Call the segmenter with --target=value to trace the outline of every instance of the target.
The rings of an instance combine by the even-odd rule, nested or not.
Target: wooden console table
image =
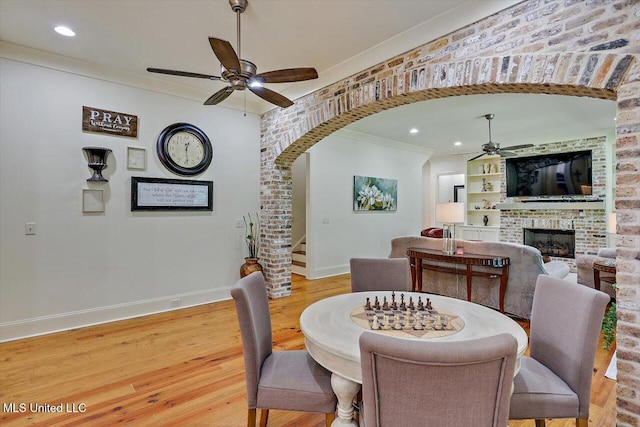
[[[420,248],[407,248],[407,254],[409,257],[411,269],[412,287],[412,292],[416,291],[416,283],[417,285],[417,292],[422,292],[422,273],[423,269],[448,273],[459,275],[459,274],[466,274],[467,296],[467,300],[471,302],[471,295],[472,277],[476,276],[494,278],[500,277],[500,290],[499,299],[500,311],[504,313],[504,299],[506,291],[510,261],[509,257],[486,255],[469,253],[448,255],[439,250],[435,250]],[[454,267],[435,264],[435,263],[458,264],[466,265],[466,272],[464,273]],[[494,272],[480,271],[471,269],[474,266],[492,267],[497,270]]]

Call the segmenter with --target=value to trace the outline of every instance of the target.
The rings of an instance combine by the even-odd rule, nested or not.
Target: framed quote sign
[[[169,210],[202,211],[212,211],[213,189],[213,181],[207,181],[183,180],[158,178],[131,177],[131,211],[165,211]]]

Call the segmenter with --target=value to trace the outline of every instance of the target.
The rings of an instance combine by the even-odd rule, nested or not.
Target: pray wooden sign
[[[102,133],[133,138],[137,138],[137,116],[129,114],[122,113],[90,107],[83,106],[82,130],[90,132]]]

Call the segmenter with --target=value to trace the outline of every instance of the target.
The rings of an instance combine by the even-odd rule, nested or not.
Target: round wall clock
[[[206,134],[201,130],[195,126],[187,123],[175,123],[165,128],[160,134],[157,141],[157,151],[159,159],[166,168],[179,175],[188,176],[196,175],[205,171],[211,163],[213,156],[213,152],[211,143]]]

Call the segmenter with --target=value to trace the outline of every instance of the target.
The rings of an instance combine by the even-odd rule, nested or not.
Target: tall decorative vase
[[[245,258],[245,263],[241,266],[240,270],[240,274],[241,278],[246,276],[256,271],[262,271],[263,267],[258,262],[258,258],[247,258],[249,257]]]
[[[483,218],[483,222],[484,226],[487,226],[488,224],[489,219],[487,215],[484,215]]]

